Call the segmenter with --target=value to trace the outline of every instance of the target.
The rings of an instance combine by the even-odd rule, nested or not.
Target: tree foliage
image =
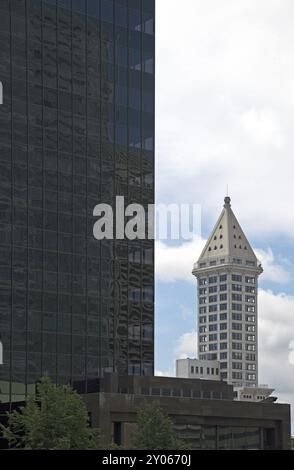
[[[17,447],[25,449],[49,449],[53,450],[66,449],[93,449],[97,447],[97,440],[95,431],[89,427],[87,410],[80,396],[69,386],[55,386],[48,376],[44,376],[41,380],[37,387],[35,395],[29,396],[25,406],[8,414],[8,426],[1,425],[2,434],[8,441],[11,447]]]
[[[178,439],[174,430],[172,421],[164,411],[158,404],[146,404],[141,408],[139,409],[137,417],[137,429],[135,434],[133,437],[133,446],[135,449],[152,450],[168,450],[187,449],[187,445],[182,441]]]

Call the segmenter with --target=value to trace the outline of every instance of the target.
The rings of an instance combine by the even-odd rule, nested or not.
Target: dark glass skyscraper
[[[0,367],[0,398],[1,402],[21,400],[44,372],[60,383],[76,380],[85,383],[107,371],[149,375],[153,373],[153,240],[95,240],[93,236],[93,208],[101,202],[114,206],[116,195],[125,196],[125,204],[139,203],[145,206],[154,202],[154,0],[0,0],[0,79],[3,84],[4,103],[0,107],[0,340],[3,345],[3,363]]]

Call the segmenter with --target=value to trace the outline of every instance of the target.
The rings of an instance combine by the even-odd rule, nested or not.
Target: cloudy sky
[[[174,374],[174,361],[176,357],[196,357],[196,283],[190,271],[221,210],[227,186],[232,200],[232,208],[264,267],[264,273],[260,279],[259,306],[259,382],[273,386],[281,401],[294,402],[294,365],[290,365],[291,345],[294,351],[294,133],[294,31],[293,26],[294,2],[290,0],[181,0],[157,0],[157,107],[156,140],[157,202],[202,204],[202,236],[183,243],[157,242],[156,259],[156,368],[159,374]]]

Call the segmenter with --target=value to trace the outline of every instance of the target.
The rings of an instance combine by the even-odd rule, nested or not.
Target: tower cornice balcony
[[[248,273],[253,273],[258,275],[262,274],[263,270],[261,263],[259,261],[255,262],[255,261],[237,258],[232,257],[218,258],[220,257],[214,259],[212,258],[206,261],[202,260],[195,263],[193,267],[192,273],[196,278],[206,273],[218,272],[223,271],[236,271]]]

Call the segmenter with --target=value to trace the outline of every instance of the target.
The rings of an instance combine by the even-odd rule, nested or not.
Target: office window
[[[242,292],[242,285],[238,284],[232,284],[232,289],[233,291]]]
[[[232,303],[232,309],[236,311],[242,311],[242,304]]]
[[[211,313],[212,312],[216,312],[217,310],[217,304],[213,305],[209,305],[209,312]]]
[[[206,342],[208,341],[208,337],[205,335],[200,335],[199,338],[199,342],[201,343]]]
[[[217,334],[210,334],[209,337],[209,341],[217,341]]]
[[[254,294],[256,291],[255,286],[245,286],[245,292],[248,293]]]
[[[242,283],[242,275],[234,274],[232,274],[232,281]]]
[[[254,354],[246,354],[246,361],[256,361],[256,355]]]
[[[247,374],[246,379],[247,380],[251,381],[255,381],[256,379],[256,375],[254,374]]]
[[[199,292],[200,297],[202,295],[206,295],[207,293],[207,288],[201,288],[200,287]]]
[[[255,313],[255,306],[250,306],[246,305],[245,308],[245,310],[246,312]]]
[[[246,315],[246,322],[250,322],[254,323],[255,321],[255,316],[253,315]]]
[[[242,314],[236,313],[232,313],[232,320],[238,321],[242,321]]]
[[[217,286],[210,286],[209,289],[209,293],[216,293],[217,291]]]
[[[232,372],[232,379],[235,380],[242,380],[242,372]]]
[[[246,340],[249,341],[255,341],[255,335],[246,335]]]
[[[241,341],[242,339],[242,333],[238,333],[234,332],[232,334],[232,338],[233,340],[237,340]]]
[[[232,359],[235,360],[242,360],[242,353],[238,352],[232,352]]]
[[[242,370],[242,362],[234,362],[233,361],[232,366],[233,369]]]
[[[242,294],[232,294],[232,301],[242,302]]]
[[[209,315],[209,322],[216,322],[217,320],[217,315],[215,314],[213,315]]]
[[[215,331],[217,331],[218,327],[218,325],[216,324],[211,324],[213,325],[209,325],[209,330],[210,332]]]

